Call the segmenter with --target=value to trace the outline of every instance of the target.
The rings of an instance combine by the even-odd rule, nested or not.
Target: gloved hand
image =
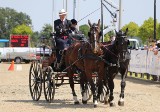
[[[67,30],[68,29],[62,28],[62,32],[65,33]]]

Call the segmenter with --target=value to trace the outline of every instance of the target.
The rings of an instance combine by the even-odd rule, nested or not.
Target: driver
[[[68,37],[68,32],[67,34],[70,25],[70,21],[66,19],[67,12],[63,9],[62,8],[59,12],[59,15],[60,19],[55,20],[54,23],[54,28],[56,33],[55,37],[56,47],[56,51],[57,63],[60,63],[61,58],[62,54],[61,56],[61,51],[62,51],[67,48],[68,48],[71,43],[70,39]]]

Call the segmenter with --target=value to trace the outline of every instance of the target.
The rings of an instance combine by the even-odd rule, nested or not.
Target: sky
[[[66,9],[65,4],[62,2],[67,0],[0,0],[0,7],[4,7],[3,8],[7,7],[15,9],[17,12],[21,12],[25,13],[31,17],[33,27],[33,31],[41,31],[43,26],[46,24],[53,24],[52,20],[53,21],[59,18],[58,13],[60,9],[64,8]],[[137,23],[139,26],[143,24],[143,22],[149,18],[150,17],[154,17],[154,0],[122,0],[122,26],[132,21],[133,22]],[[97,9],[100,8],[101,4],[100,0],[77,0],[76,5],[76,14],[75,18],[79,21],[78,25],[88,24],[88,20],[89,20],[93,23],[94,22],[98,22],[98,19],[102,18],[101,17],[101,11],[100,9],[86,18],[82,20],[81,19]],[[73,0],[68,0],[67,11],[68,12],[67,16],[68,20],[73,18]],[[112,19],[110,14],[104,7],[104,14],[103,12],[104,18],[104,24],[107,25],[112,25],[111,23]],[[156,0],[157,11],[156,15],[157,17],[157,21],[160,22],[160,0]],[[109,0],[112,1],[115,5],[119,6],[119,0]],[[109,9],[113,12],[116,10],[104,2]],[[116,26],[118,26],[118,22],[117,21]]]

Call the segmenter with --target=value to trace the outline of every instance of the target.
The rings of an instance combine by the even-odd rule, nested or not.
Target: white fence
[[[154,75],[160,75],[160,50],[156,56],[153,51],[141,50],[131,50],[131,58],[130,62],[129,69],[130,72],[141,73],[146,73]]]

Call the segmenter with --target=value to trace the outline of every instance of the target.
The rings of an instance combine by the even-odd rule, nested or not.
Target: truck
[[[129,43],[128,49],[133,49],[138,50],[140,48],[140,44],[138,40],[137,39],[133,39],[129,38],[130,45]]]
[[[14,59],[14,62],[18,64],[19,63],[23,62],[28,63],[33,60],[36,60],[36,48],[26,47],[2,47],[4,48],[0,48],[0,61],[4,61],[2,62],[9,61],[13,61]]]

